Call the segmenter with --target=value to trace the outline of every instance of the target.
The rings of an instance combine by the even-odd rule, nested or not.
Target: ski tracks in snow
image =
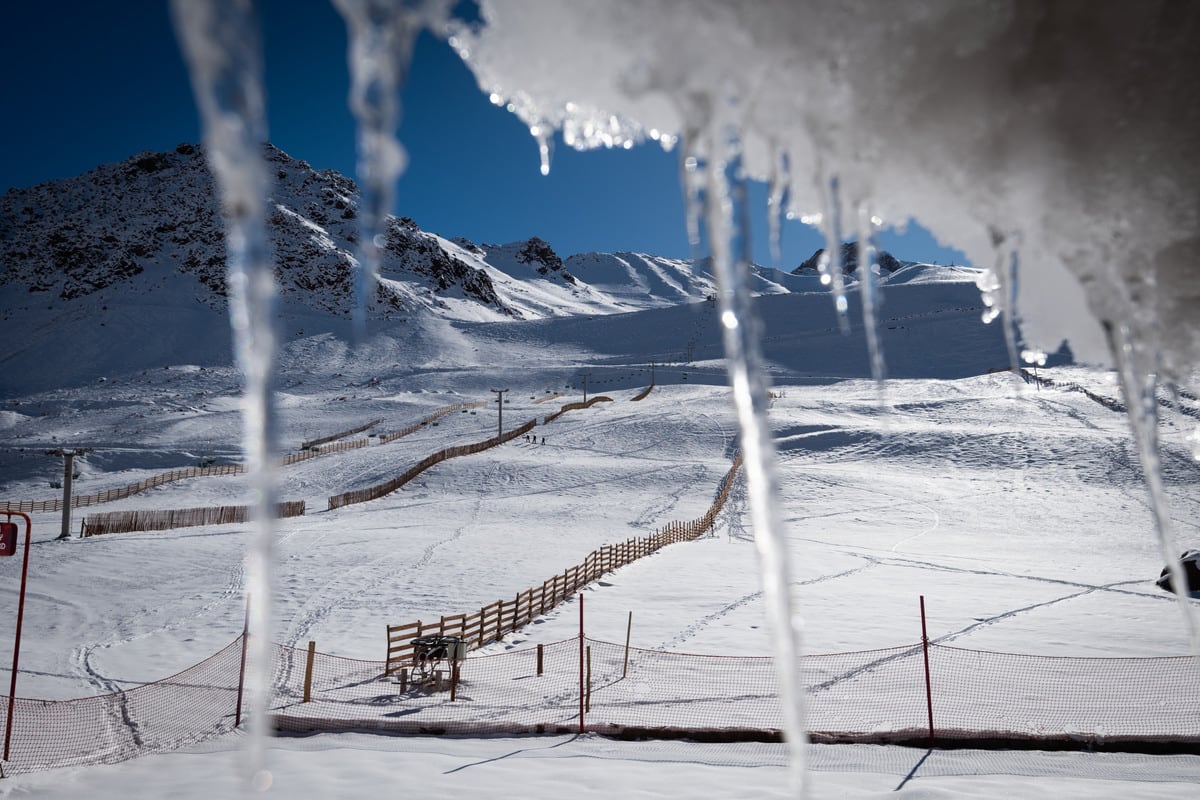
[[[661,643],[657,649],[670,650],[695,637],[708,627],[734,612],[750,604],[761,600],[764,593],[761,589],[747,594],[709,614],[700,618],[682,630],[670,639]],[[852,568],[799,581],[791,581],[793,587],[814,585],[846,577],[872,568],[876,563],[870,562]]]

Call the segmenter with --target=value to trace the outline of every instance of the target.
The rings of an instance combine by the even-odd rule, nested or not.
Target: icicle
[[[1006,235],[993,227],[991,234],[996,256],[995,265],[981,273],[975,281],[985,308],[980,318],[987,325],[1003,315],[1002,325],[1009,361],[1010,372],[1018,381],[1020,376],[1016,331],[1017,319],[1016,315],[1017,277],[1020,257],[1015,246],[1010,246]]]
[[[786,218],[790,201],[791,176],[790,171],[790,159],[786,151],[776,147],[769,182],[768,207],[768,222],[771,257],[775,267],[780,269],[782,261],[781,247],[783,222]]]
[[[246,560],[246,591],[250,599],[246,684],[249,700],[248,785],[252,790],[265,791],[272,779],[264,764],[266,738],[270,728],[267,713],[271,687],[271,600],[270,583],[275,497],[273,464],[276,447],[276,425],[272,394],[277,338],[274,323],[275,281],[264,216],[267,181],[262,149],[266,131],[258,27],[249,0],[172,0],[172,14],[188,66],[204,128],[206,154],[220,192],[225,220],[228,284],[237,359],[246,381],[243,402],[243,442],[249,483],[253,490],[253,533]]]
[[[858,270],[860,291],[863,311],[863,321],[868,349],[871,373],[877,385],[877,390],[881,405],[885,404],[886,377],[884,356],[878,332],[876,311],[878,304],[875,268],[876,270],[875,221],[866,204],[860,204],[858,210]]]
[[[697,147],[699,137],[696,131],[690,131],[681,137],[682,143],[679,153],[679,163],[681,187],[684,197],[688,241],[692,251],[693,259],[699,259],[700,235],[700,228],[703,209],[703,170]]]
[[[826,197],[826,211],[824,215],[826,246],[817,263],[822,283],[831,286],[839,327],[843,335],[850,333],[848,314],[848,302],[846,296],[841,243],[842,243],[841,205],[839,179],[835,176],[828,180],[828,193]]]
[[[774,661],[780,686],[785,738],[791,750],[792,779],[797,796],[802,793],[805,773],[804,682],[799,658],[801,634],[792,601],[787,548],[779,515],[777,475],[774,466],[774,450],[767,417],[767,388],[760,350],[759,323],[752,306],[752,292],[749,286],[749,235],[739,137],[714,123],[710,133],[710,162],[706,171],[707,187],[704,211],[714,270],[719,285],[720,317],[728,368],[740,428],[752,522],[761,568],[769,622],[773,631]]]
[[[550,171],[553,139],[553,133],[549,126],[539,123],[530,126],[530,132],[538,144],[540,163],[540,171],[543,176],[548,176]]]
[[[1167,566],[1189,636],[1193,655],[1200,659],[1200,623],[1187,596],[1187,580],[1179,559],[1180,550],[1172,530],[1170,507],[1163,482],[1157,432],[1158,422],[1155,372],[1146,366],[1147,356],[1139,352],[1127,326],[1116,327],[1105,321],[1104,326],[1110,348],[1116,361],[1131,427],[1134,435],[1155,520],[1155,527],[1161,554]]]
[[[386,222],[394,201],[395,183],[405,167],[406,155],[395,134],[399,123],[399,93],[405,81],[416,35],[423,26],[442,26],[448,12],[449,0],[427,0],[411,3],[398,3],[391,0],[332,0],[347,25],[349,40],[349,63],[352,80],[350,105],[358,124],[358,173],[361,190],[359,215],[360,240],[356,278],[356,301],[353,313],[355,332],[360,341],[365,338],[368,304],[376,284]]]
[[[1016,338],[1016,328],[1017,324],[1016,303],[1018,285],[1019,251],[1014,247],[1007,262],[1008,267],[1004,282],[1006,293],[1004,308],[1003,330],[1009,358],[1010,368],[1015,378],[1019,379],[1020,371]]]

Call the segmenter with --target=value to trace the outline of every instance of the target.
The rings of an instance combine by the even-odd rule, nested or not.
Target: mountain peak
[[[858,267],[858,244],[853,241],[841,243],[841,258],[844,272],[848,274],[856,272]],[[876,250],[876,262],[883,271],[890,274],[905,266],[906,262],[902,262],[885,250]],[[820,248],[791,272],[796,276],[807,271],[813,272],[818,271],[820,258],[825,252],[825,248]]]

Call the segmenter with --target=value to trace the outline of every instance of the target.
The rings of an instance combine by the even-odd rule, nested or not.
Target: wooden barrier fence
[[[168,471],[126,486],[107,490],[90,495],[74,495],[71,500],[71,508],[84,507],[123,499],[158,486],[184,479],[206,476],[221,476],[245,473],[244,465],[232,464],[207,467],[193,467]],[[4,502],[4,507],[8,510],[30,513],[41,512],[57,512],[62,510],[63,504],[61,498],[51,501],[36,501]]]
[[[161,530],[184,527],[238,523],[245,523],[249,516],[249,507],[243,505],[161,510],[136,510],[90,514],[85,517],[82,527],[82,536]],[[296,517],[305,514],[305,501],[286,501],[276,504],[276,518]]]
[[[384,421],[382,417],[376,419],[356,427],[315,439],[302,442],[301,446],[301,450],[307,450],[314,447],[365,431],[380,424]]]
[[[429,635],[458,636],[465,640],[469,648],[479,648],[517,630],[571,597],[580,589],[604,575],[673,543],[694,540],[711,530],[730,493],[736,475],[742,464],[740,451],[723,479],[716,497],[704,515],[695,520],[670,522],[647,537],[632,538],[618,544],[606,545],[592,552],[581,562],[548,579],[542,584],[480,608],[478,612],[448,615],[427,623],[421,620],[400,625],[387,625],[386,675],[410,665],[413,655],[413,639]]]
[[[546,417],[542,422],[543,425],[547,424],[569,411],[588,408],[600,402],[612,402],[612,398],[603,395],[596,396],[586,402],[578,401],[566,404],[556,412]]]
[[[655,384],[652,383],[645,389],[635,397],[631,398],[631,402],[635,402],[640,401],[647,397],[655,387]]]
[[[71,508],[78,508],[120,500],[164,484],[195,477],[237,475],[246,472],[245,465],[230,464],[207,467],[192,467],[169,471],[135,483],[89,495],[74,495],[71,500]],[[365,447],[370,444],[369,437],[322,446],[306,443],[311,448],[286,455],[281,459],[281,465],[287,466],[323,455]],[[468,403],[457,403],[442,408],[414,424],[379,437],[381,444],[389,443],[434,422],[451,412],[486,406],[487,400]],[[46,501],[0,501],[0,509],[30,513],[53,513],[62,511],[63,504],[60,498]],[[379,420],[357,430],[363,430],[379,422]]]
[[[391,432],[380,436],[380,443],[385,444],[415,432],[421,428],[436,422],[448,414],[457,411],[464,411],[476,408],[486,407],[489,401],[474,401],[476,402],[454,404],[443,408],[417,422],[397,431]]]
[[[493,437],[481,442],[447,448],[430,455],[400,475],[381,484],[332,496],[328,500],[328,509],[331,510],[345,506],[381,498],[395,491],[431,467],[451,458],[478,453],[527,433],[537,424],[535,420],[531,420],[523,425],[506,433],[502,437]]]

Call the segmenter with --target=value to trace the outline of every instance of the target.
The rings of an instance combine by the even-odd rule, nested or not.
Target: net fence
[[[713,741],[771,741],[780,738],[782,718],[773,666],[769,657],[702,655],[641,649],[602,641],[577,638],[546,645],[432,663],[423,671],[417,663],[388,674],[385,661],[359,660],[276,644],[271,712],[276,729],[284,733],[373,731],[403,734],[513,735],[586,731],[624,738],[684,738]],[[1194,658],[1061,658],[988,652],[930,644],[930,680],[935,742],[980,747],[1084,747],[1182,753],[1200,753],[1200,670]],[[180,749],[223,735],[236,728],[241,637],[201,663],[170,678],[118,693],[67,701],[15,700],[7,773],[119,761],[146,753]],[[803,657],[810,737],[816,742],[927,743],[929,734],[924,653],[920,645]]]
[[[242,646],[241,636],[207,659],[173,676],[121,692],[58,702],[17,697],[13,703],[11,731],[6,740],[8,759],[4,764],[5,773],[27,772],[60,767],[119,762],[142,754],[175,750],[226,734],[235,728]],[[8,725],[8,697],[4,697],[0,713]]]

